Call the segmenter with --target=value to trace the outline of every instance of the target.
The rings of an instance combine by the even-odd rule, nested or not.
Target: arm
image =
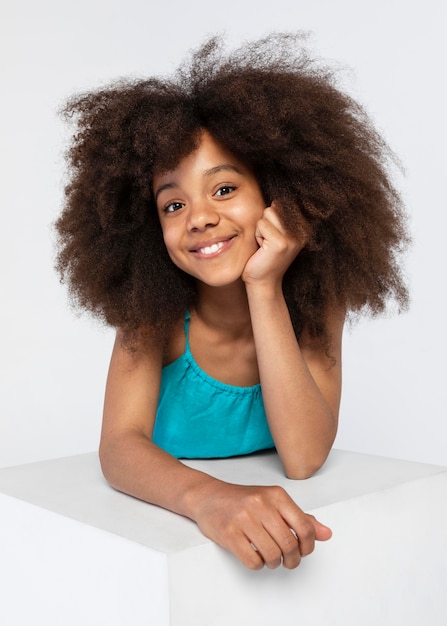
[[[325,461],[333,443],[336,434],[341,391],[341,343],[344,315],[338,312],[328,314],[327,319],[328,332],[331,338],[331,360],[317,340],[312,340],[305,330],[298,345],[282,290],[282,278],[287,268],[303,246],[286,235],[276,214],[272,208],[267,208],[258,225],[257,237],[260,248],[247,264],[244,275],[251,316],[259,370],[265,406],[271,432],[288,478],[305,478],[313,474]]]
[[[265,564],[273,569],[283,561],[284,567],[293,568],[298,565],[302,556],[313,551],[315,539],[326,540],[332,533],[312,516],[305,514],[280,487],[250,487],[230,484],[188,467],[159,448],[151,441],[159,390],[162,359],[162,347],[151,346],[133,353],[124,350],[118,333],[112,356],[107,383],[100,448],[100,459],[104,475],[113,487],[138,498],[165,508],[194,520],[205,535],[231,551],[250,569],[259,569]]]
[[[113,351],[107,380],[100,446],[100,459],[104,475],[113,487],[143,500],[163,507],[183,515],[187,514],[183,501],[184,485],[192,486],[206,478],[200,473],[190,469],[152,443],[152,433],[155,417],[161,376],[162,352],[161,346],[153,345],[142,348],[135,353],[128,352],[122,345],[120,333],[118,332]]]

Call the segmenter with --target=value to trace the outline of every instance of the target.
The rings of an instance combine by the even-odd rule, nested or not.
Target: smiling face
[[[255,237],[256,224],[263,214],[265,203],[257,181],[249,169],[230,152],[207,133],[203,132],[198,148],[180,162],[176,169],[154,175],[153,189],[165,244],[170,257],[176,266],[205,284],[212,286],[222,286],[231,284],[239,280],[248,260],[258,249]]]

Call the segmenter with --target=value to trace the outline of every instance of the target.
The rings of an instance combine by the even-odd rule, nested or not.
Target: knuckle
[[[288,536],[284,537],[284,539],[282,543],[283,549],[283,553],[285,556],[288,555],[292,555],[295,553],[299,553],[299,548],[297,539],[290,533]]]
[[[267,506],[269,502],[271,497],[268,490],[264,489],[265,490],[257,490],[250,494],[246,502],[246,507],[240,511],[247,514],[247,518],[249,516],[249,512],[254,511],[259,511],[259,509],[263,509]]]
[[[254,505],[262,503],[264,500],[264,495],[262,491],[256,491],[252,493],[251,493],[249,497],[248,498],[248,505]]]
[[[299,552],[298,552],[296,556],[293,557],[295,558],[284,558],[283,563],[284,568],[289,569],[294,569],[299,566],[299,565],[301,561],[301,556]]]
[[[302,556],[307,556],[311,554],[314,550],[315,544],[311,543],[307,548],[302,550]]]
[[[231,546],[231,545],[239,540],[240,532],[240,525],[234,522],[230,522],[221,528],[219,534],[219,542],[223,545],[227,546]]]
[[[311,554],[313,552],[315,543],[315,532],[312,524],[308,523],[300,527],[299,533],[299,537],[301,553],[304,556]]]
[[[234,515],[234,522],[230,525],[234,526],[239,525],[243,525],[248,522],[248,521],[250,517],[250,509],[245,507],[241,507]]]
[[[264,561],[268,568],[273,569],[277,568],[281,563],[282,557],[282,553],[279,548],[269,548],[263,555]]]
[[[253,555],[247,555],[243,561],[246,566],[247,567],[252,570],[261,570],[264,565],[264,564],[261,558],[253,551]]]
[[[281,487],[276,485],[269,488],[273,496],[279,499],[283,499],[287,494],[285,490]]]
[[[276,559],[269,561],[265,561],[265,565],[266,565],[268,569],[276,569],[280,566],[282,562],[282,558],[280,557],[277,559]]]
[[[314,539],[315,533],[313,525],[309,522],[304,522],[301,527],[299,533],[300,539],[307,541],[312,540]]]

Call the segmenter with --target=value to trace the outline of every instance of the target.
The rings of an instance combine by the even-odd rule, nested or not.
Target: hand
[[[283,276],[290,265],[305,244],[305,239],[299,241],[287,234],[276,212],[273,202],[271,207],[266,208],[262,217],[257,224],[255,235],[259,248],[247,262],[241,278],[247,283],[264,283],[281,284]]]
[[[213,486],[212,495],[208,492],[201,500],[194,517],[199,527],[206,536],[233,553],[250,569],[259,570],[265,565],[272,570],[283,564],[284,568],[292,569],[298,566],[302,557],[312,553],[316,539],[322,541],[329,539],[332,534],[330,529],[317,521],[315,517],[304,513],[281,487],[240,486],[218,481]]]

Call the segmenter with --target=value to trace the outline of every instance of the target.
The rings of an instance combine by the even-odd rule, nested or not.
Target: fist
[[[242,276],[244,282],[252,284],[263,284],[267,283],[280,284],[286,271],[305,244],[305,240],[300,241],[288,234],[285,230],[273,205],[266,208],[261,219],[256,223],[255,236],[259,248],[248,260]]]

